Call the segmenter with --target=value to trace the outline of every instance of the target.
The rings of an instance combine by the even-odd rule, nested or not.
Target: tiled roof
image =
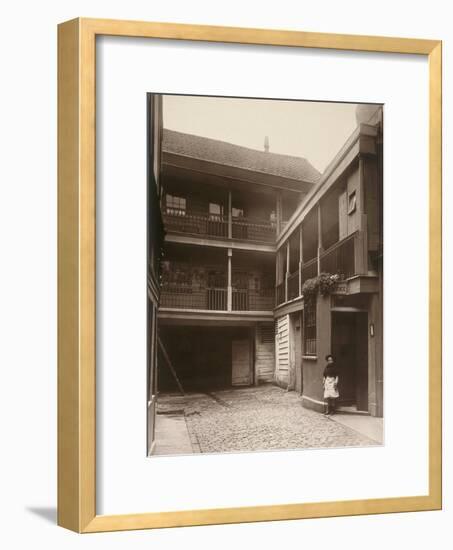
[[[179,132],[167,129],[163,129],[163,136],[162,151],[190,157],[253,171],[260,172],[310,183],[316,183],[321,175],[305,158],[256,150],[209,138]]]

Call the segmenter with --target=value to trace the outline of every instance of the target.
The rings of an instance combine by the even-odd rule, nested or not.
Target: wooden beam
[[[179,390],[182,395],[185,395],[182,385],[178,377],[169,357],[165,348],[159,336],[157,336],[158,343],[163,355],[166,362],[175,380]]]
[[[232,193],[230,188],[228,191],[228,238],[232,239]]]
[[[322,227],[322,218],[321,203],[318,203],[317,208],[317,220],[318,238],[317,261],[317,266],[318,276],[321,272],[321,261],[320,257],[323,250]]]
[[[232,310],[232,248],[228,248],[228,272],[227,293],[227,311],[231,312]]]
[[[290,243],[288,239],[286,249],[286,263],[285,284],[285,302],[289,301],[288,300],[288,279],[289,275],[290,255]]]
[[[303,255],[303,233],[302,224],[301,222],[299,229],[299,296],[301,296],[302,292],[302,277]]]
[[[276,228],[277,236],[281,233],[282,229],[282,195],[280,191],[278,191],[276,195]]]

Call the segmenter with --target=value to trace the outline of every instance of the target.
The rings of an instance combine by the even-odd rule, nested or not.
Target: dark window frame
[[[317,352],[317,323],[316,306],[316,302],[309,302],[304,305],[303,316],[303,324],[304,346],[304,355],[309,356],[316,356]]]

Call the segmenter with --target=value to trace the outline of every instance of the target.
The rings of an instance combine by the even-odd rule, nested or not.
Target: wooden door
[[[356,371],[355,326],[355,318],[353,313],[341,313],[335,312],[332,316],[332,354],[339,370],[339,391],[340,395],[339,402],[346,405],[352,405],[356,403]]]
[[[368,318],[366,312],[356,312],[344,313],[334,312],[332,316],[332,353],[339,369],[339,383],[340,403],[347,405],[355,405],[359,411],[368,411]]]
[[[251,344],[250,339],[232,340],[232,386],[238,386],[251,385],[252,381],[251,355]]]

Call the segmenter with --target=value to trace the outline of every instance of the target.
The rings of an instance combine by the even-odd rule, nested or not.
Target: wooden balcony
[[[339,281],[344,281],[358,275],[366,275],[366,250],[363,233],[357,231],[344,239],[336,243],[326,250],[321,252],[318,256],[300,265],[298,270],[287,274],[285,283],[284,281],[276,287],[276,306],[297,298],[302,295],[300,291],[305,281],[316,276],[320,273],[324,273],[335,274],[339,276]],[[300,277],[300,288],[299,285],[299,275]]]
[[[189,213],[183,210],[172,210],[172,212],[163,214],[164,229],[168,232],[187,233],[193,235],[198,235],[228,238],[228,218],[220,215],[213,216],[203,213]]]
[[[275,243],[276,237],[276,224],[269,221],[242,217],[230,219],[227,215],[214,215],[206,213],[191,212],[172,209],[171,211],[163,214],[163,221],[166,232],[170,232],[195,236],[220,238],[225,239],[234,239],[260,243]]]
[[[228,288],[202,288],[190,285],[179,285],[171,283],[164,283],[161,288],[160,303],[160,307],[168,308],[194,310],[217,311],[228,311]],[[274,289],[252,290],[231,288],[231,311],[272,311],[274,307]]]
[[[301,273],[301,279],[302,285],[303,285],[305,281],[318,275],[318,258],[316,257],[309,261],[302,264]]]
[[[357,232],[336,243],[320,255],[320,270],[325,273],[338,274],[341,280],[349,278],[359,273],[358,264],[356,267],[356,255],[355,251],[356,247],[356,242],[358,238],[358,232]]]
[[[272,288],[268,289],[262,289],[257,291],[253,291],[246,289],[238,289],[232,288],[232,311],[272,311],[274,307],[274,291]]]
[[[300,295],[299,288],[299,270],[296,271],[288,275],[287,282],[288,301],[296,298]]]
[[[286,301],[285,282],[283,282],[276,286],[276,305],[278,306],[285,302]]]

